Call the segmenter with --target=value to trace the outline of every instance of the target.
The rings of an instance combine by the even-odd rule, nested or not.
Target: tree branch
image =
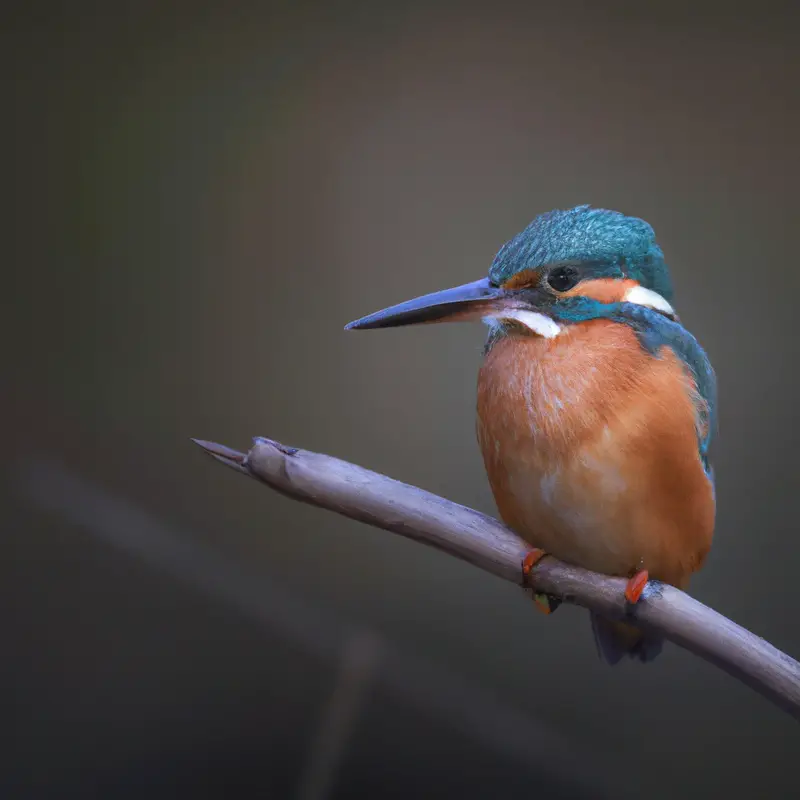
[[[497,520],[428,492],[333,457],[288,447],[269,439],[257,438],[247,455],[215,443],[193,440],[219,462],[261,481],[285,495],[433,546],[506,580],[526,586],[521,560],[531,547]],[[652,582],[648,591],[634,607],[624,602],[624,579],[597,574],[547,557],[535,566],[528,580],[535,589],[614,618],[634,621],[642,628],[652,630],[710,662],[769,699],[796,718],[800,720],[800,664],[764,640],[669,585]]]

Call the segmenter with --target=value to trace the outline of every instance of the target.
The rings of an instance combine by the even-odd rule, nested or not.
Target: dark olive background
[[[244,448],[258,434],[343,457],[494,514],[474,434],[474,390],[484,332],[475,324],[345,334],[346,321],[408,297],[481,277],[498,247],[542,211],[588,202],[638,215],[653,223],[672,269],[680,315],[708,351],[720,379],[720,432],[714,448],[718,497],[717,541],[691,594],[798,657],[800,653],[796,452],[798,108],[797,24],[789,5],[742,10],[706,4],[316,4],[43,4],[7,10],[3,26],[6,223],[3,359],[4,523],[0,546],[2,609],[2,797],[298,796],[333,688],[347,626],[368,627],[383,645],[326,796],[519,796],[794,797],[800,727],[766,700],[674,645],[653,666],[606,667],[597,660],[586,614],[570,606],[545,619],[517,589],[437,552],[280,497],[213,464],[188,442],[193,435]],[[190,548],[205,547],[231,569],[221,587],[181,582],[171,571],[111,546],[123,527],[133,542],[145,526],[97,523],[109,509],[64,485],[69,478],[151,515]],[[275,597],[237,605],[226,598],[246,574],[327,616],[316,629]],[[471,728],[457,721],[476,691],[546,735],[530,740],[525,725],[496,737],[477,703]],[[402,653],[436,666],[446,685],[469,684],[450,706],[426,678],[410,679]],[[415,683],[416,701],[392,688],[391,674]],[[285,626],[258,616],[258,603],[290,621]]]

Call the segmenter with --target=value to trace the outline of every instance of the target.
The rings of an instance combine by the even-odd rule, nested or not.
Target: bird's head
[[[366,329],[481,318],[494,328],[521,327],[535,334],[549,338],[556,336],[568,325],[612,315],[622,302],[646,306],[675,320],[676,316],[671,304],[672,289],[669,273],[652,227],[644,221],[613,211],[579,206],[569,210],[556,210],[541,215],[500,249],[492,263],[487,277],[474,282],[419,297],[379,311],[347,324],[346,329]]]

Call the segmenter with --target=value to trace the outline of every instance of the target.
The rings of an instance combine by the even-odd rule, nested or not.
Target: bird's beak
[[[502,305],[507,292],[490,284],[487,277],[474,282],[425,295],[384,309],[351,322],[345,326],[345,330],[384,328],[426,323],[453,321],[463,321],[485,317]]]

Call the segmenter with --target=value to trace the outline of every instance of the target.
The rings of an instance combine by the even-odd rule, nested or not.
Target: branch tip
[[[220,444],[194,438],[189,439],[201,448],[207,454],[219,462],[229,467],[245,474],[249,474],[246,464],[247,455]]]

